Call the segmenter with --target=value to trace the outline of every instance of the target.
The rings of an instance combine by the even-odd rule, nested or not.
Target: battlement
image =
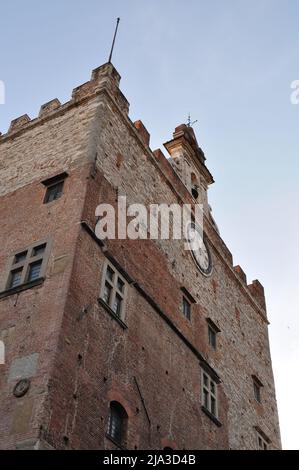
[[[0,131],[0,143],[7,138],[42,122],[46,119],[60,112],[64,112],[69,108],[88,98],[93,96],[105,90],[112,96],[124,114],[128,114],[129,110],[129,104],[127,100],[120,90],[119,85],[121,79],[120,75],[111,63],[106,63],[92,71],[91,80],[73,89],[71,99],[67,102],[63,104],[56,98],[42,105],[37,118],[31,119],[27,113],[13,120],[12,120],[7,133],[3,134]]]
[[[119,88],[121,76],[110,62],[96,68],[92,71],[90,80],[76,87],[72,91],[71,99],[63,105],[57,97],[41,105],[38,116],[32,120],[27,113],[11,121],[7,134],[0,135],[0,143],[14,137],[32,127],[40,125],[49,119],[65,113],[72,108],[104,91],[112,97],[125,116],[129,111],[129,104]],[[153,152],[149,149],[150,141],[150,134],[140,119],[131,124],[142,143],[146,147],[173,189],[186,201],[193,204],[192,193],[180,175],[175,165],[171,165],[169,160],[159,148]],[[185,124],[175,127],[172,140],[164,144],[170,155],[178,148],[190,153],[205,181],[207,186],[213,182],[213,178],[205,164],[206,159],[203,152],[199,146],[193,129]],[[248,286],[246,275],[240,266],[233,266],[233,258],[231,253],[220,236],[216,231],[210,231],[211,242],[216,246],[232,272],[238,280],[242,287],[260,309],[266,310],[264,291],[262,286],[257,280]],[[120,168],[122,155],[118,154],[117,159],[117,164]],[[209,215],[208,211],[206,220],[210,220]]]

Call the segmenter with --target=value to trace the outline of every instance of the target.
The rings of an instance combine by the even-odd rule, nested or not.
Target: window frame
[[[42,184],[45,186],[46,190],[44,195],[43,204],[48,204],[58,200],[63,194],[65,181],[68,176],[68,173],[64,172],[43,181],[42,180]],[[63,184],[62,185],[61,191],[60,191],[58,196],[51,200],[49,200],[49,196],[51,189],[59,184]]]
[[[215,351],[217,348],[217,333],[214,328],[210,325],[208,323],[208,336],[209,344]]]
[[[262,451],[269,450],[269,448],[270,440],[258,429],[256,429],[257,451]],[[260,440],[262,445],[261,447],[260,445]]]
[[[211,348],[216,351],[218,346],[218,335],[221,331],[220,329],[214,321],[210,318],[206,318],[208,329],[207,334],[208,332],[208,343]],[[210,332],[214,334],[215,341],[215,345],[214,345],[211,343]]]
[[[125,311],[126,303],[128,288],[128,283],[125,278],[113,264],[108,260],[106,260],[103,268],[101,284],[100,297],[101,301],[105,304],[117,319],[123,322],[125,318]],[[115,300],[118,295],[121,299],[121,305],[119,314],[115,312],[114,308]],[[110,297],[108,302],[104,298],[105,289],[107,282],[111,289]],[[108,278],[107,274],[109,269],[113,271],[113,275],[112,280]],[[123,287],[122,292],[118,287],[118,281],[121,280]]]
[[[189,300],[186,295],[183,295],[182,302],[182,308],[183,316],[189,321],[191,321],[192,313],[192,305],[190,301]],[[185,306],[188,306],[187,311],[188,309],[188,313],[186,315],[185,310]]]
[[[7,267],[5,275],[5,281],[4,290],[6,291],[16,289],[21,287],[32,282],[36,282],[44,277],[46,270],[50,252],[51,248],[51,239],[47,238],[33,243],[25,248],[20,249],[13,252],[10,256],[7,263]],[[38,278],[29,281],[30,267],[39,262],[41,262],[40,270]],[[21,278],[19,283],[15,286],[11,286],[13,272],[21,269]],[[40,254],[34,255],[34,250],[39,247],[44,245],[45,247],[44,251]],[[22,254],[26,252],[26,256],[21,260],[23,261],[16,262],[17,256]]]
[[[261,381],[259,380],[257,376],[253,375],[252,374],[253,392],[254,398],[257,403],[260,404],[262,403],[262,391],[263,385]]]
[[[203,408],[209,412],[212,416],[218,420],[218,395],[217,382],[214,380],[212,378],[203,368],[201,371],[201,400]],[[215,401],[215,414],[212,410],[212,397]],[[206,406],[205,401],[205,391],[207,392],[208,400],[208,406]],[[208,381],[208,385],[205,384],[205,377],[206,377]],[[211,390],[214,388],[214,391]]]
[[[109,410],[107,424],[106,433],[106,437],[107,437],[118,446],[121,448],[125,448],[126,444],[126,440],[128,423],[128,415],[125,409],[122,404],[117,401],[113,400],[109,403]],[[112,422],[116,418],[120,424],[120,435],[119,437],[112,434],[111,430],[113,429]]]
[[[182,293],[181,310],[183,314],[184,318],[190,322],[192,321],[192,305],[196,303],[196,301],[190,292],[183,286],[182,285],[180,289]],[[190,313],[190,317],[189,319],[187,315],[185,315],[184,308],[184,302],[188,303],[190,307],[189,306]]]

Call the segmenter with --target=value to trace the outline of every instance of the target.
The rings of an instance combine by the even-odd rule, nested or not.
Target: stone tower
[[[192,128],[182,124],[176,128],[172,138],[165,146],[171,157],[167,159],[161,150],[152,151],[149,145],[150,135],[140,120],[134,123],[128,117],[129,105],[119,88],[120,75],[109,62],[94,70],[90,81],[74,89],[70,101],[62,105],[57,98],[42,106],[38,117],[32,120],[26,115],[14,120],[6,134],[0,136],[0,189],[1,241],[0,264],[0,337],[5,347],[5,364],[0,366],[0,447],[6,449],[164,449],[279,449],[281,444],[268,337],[268,323],[263,287],[257,280],[248,285],[243,269],[233,265],[232,255],[221,238],[208,206],[207,190],[213,180]],[[119,194],[126,195],[128,204],[194,204],[199,201],[204,207],[204,252],[197,257],[183,248],[183,240],[99,240],[95,234],[97,205],[103,202],[116,207]]]

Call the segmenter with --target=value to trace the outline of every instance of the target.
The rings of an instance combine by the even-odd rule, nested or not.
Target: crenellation
[[[266,311],[266,302],[265,297],[264,288],[261,283],[257,280],[255,280],[251,282],[253,283],[247,286],[251,294],[262,308],[262,309]]]
[[[134,122],[134,125],[138,131],[141,138],[144,144],[148,147],[150,144],[150,135],[148,131],[144,125],[141,120],[138,120]]]
[[[60,100],[56,98],[42,105],[40,109],[38,117],[41,118],[42,118],[61,107],[61,102],[59,101]]]
[[[113,98],[123,113],[128,115],[129,111],[129,103],[123,94],[119,89],[120,75],[113,66],[114,65],[108,63],[93,70],[90,80],[74,88],[72,92],[71,98],[67,103],[63,104],[56,98],[42,105],[37,118],[32,119],[26,114],[14,119],[11,123],[8,132],[4,134],[0,133],[0,144],[6,137],[24,130],[30,127],[30,125],[37,125],[43,123],[45,119],[52,117],[58,112],[65,111],[71,107],[77,105],[84,99],[91,98],[95,95],[105,90],[112,95]]]
[[[31,118],[26,114],[25,114],[11,121],[10,127],[9,128],[8,133],[11,133],[19,130],[24,127],[30,122],[31,122]]]
[[[242,266],[236,265],[238,266],[234,266],[233,268],[235,272],[246,286],[247,286],[247,277],[245,273],[241,267]]]
[[[179,449],[256,449],[256,426],[271,439],[270,449],[279,449],[281,444],[269,345],[263,286],[257,280],[247,286],[246,275],[240,266],[234,266],[232,254],[221,237],[208,202],[208,186],[214,181],[192,129],[185,125],[177,126],[172,140],[165,144],[173,155],[169,158],[159,149],[152,152],[149,146],[151,136],[141,121],[132,122],[126,115],[130,105],[119,89],[120,75],[109,62],[94,70],[89,81],[74,89],[72,99],[63,105],[57,98],[42,105],[38,118],[20,117],[9,133],[1,137],[0,166],[1,227],[0,282],[2,287],[0,307],[0,337],[7,341],[7,362],[3,370],[3,388],[0,395],[1,432],[0,447],[5,448],[100,449],[113,450],[115,445],[107,436],[110,401],[117,400],[128,414],[126,443],[127,449],[161,449],[166,445]],[[126,195],[127,203],[152,204],[205,204],[203,241],[210,252],[211,271],[204,273],[192,252],[184,248],[185,239],[149,239],[144,240],[116,239],[99,240],[94,231],[97,222],[96,209],[101,202],[117,207],[119,195]],[[47,240],[42,279],[7,289],[16,254],[26,252],[27,259],[22,276],[26,279],[32,248]],[[215,387],[218,410],[213,420],[203,407],[203,371],[217,378]],[[113,281],[124,280],[125,284],[114,283],[123,295],[119,317],[108,303],[105,290],[107,262],[114,271]],[[21,368],[30,384],[27,395],[19,399],[13,393]],[[252,379],[253,374],[263,383],[262,404],[255,404]],[[48,190],[56,181],[57,193],[47,200]],[[141,394],[152,426],[141,406]],[[13,325],[13,336],[4,333]],[[217,336],[215,345],[209,325]]]

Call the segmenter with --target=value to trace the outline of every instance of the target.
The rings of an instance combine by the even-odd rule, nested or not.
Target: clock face
[[[209,249],[204,239],[203,232],[193,223],[191,223],[188,228],[187,232],[188,242],[195,262],[200,270],[203,274],[208,275],[211,273],[212,267],[211,257]]]

